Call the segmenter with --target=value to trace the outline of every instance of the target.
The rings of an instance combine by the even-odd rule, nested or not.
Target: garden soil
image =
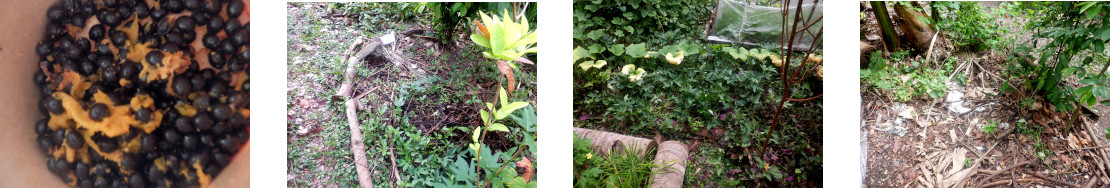
[[[1029,88],[1018,88],[1016,92],[1000,92],[1007,53],[998,51],[960,52],[952,48],[949,41],[944,39],[936,44],[941,55],[935,58],[941,63],[947,58],[958,57],[958,72],[968,75],[966,85],[949,84],[949,95],[960,92],[963,103],[970,111],[962,114],[949,110],[953,105],[944,98],[915,100],[902,103],[892,101],[890,97],[865,87],[861,87],[861,130],[865,173],[863,183],[868,187],[967,187],[979,185],[1029,187],[1040,185],[1057,186],[1110,185],[1110,179],[1106,174],[1109,161],[1104,129],[1110,124],[1110,108],[1100,105],[1092,106],[1078,117],[1081,124],[1065,132],[1065,125],[1071,117],[1069,113],[1059,113],[1041,96],[1028,93]],[[1030,125],[1043,127],[1042,138],[1046,150],[1054,152],[1043,160],[1039,159],[1031,137],[1015,132],[1015,122],[1024,118]],[[876,42],[878,28],[865,28],[876,25],[872,11],[864,10],[866,17],[861,19],[862,42],[877,46],[882,51],[881,42]],[[1027,42],[1030,37],[1016,23],[1028,21],[1018,17],[998,19],[1019,42]],[[999,122],[993,134],[984,133],[983,129],[992,119]],[[924,55],[917,55],[908,61],[924,61]],[[1021,105],[1024,97],[1033,99],[1031,104]],[[1075,79],[1065,81],[1074,87],[1079,85]]]

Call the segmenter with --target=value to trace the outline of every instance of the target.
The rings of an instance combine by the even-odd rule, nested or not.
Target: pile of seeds
[[[250,95],[249,72],[249,11],[242,0],[63,0],[46,11],[49,21],[42,41],[34,47],[40,58],[33,80],[43,92],[40,106],[43,116],[34,126],[38,144],[48,158],[47,167],[70,186],[89,187],[163,187],[206,186],[233,159],[240,148],[249,138]]]

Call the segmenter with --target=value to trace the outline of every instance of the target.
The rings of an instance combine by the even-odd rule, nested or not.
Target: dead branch
[[[1079,185],[1064,181],[1049,177],[1046,175],[1039,173],[1035,173],[1034,171],[1033,175],[1042,179],[1043,179],[1058,183],[1063,184],[1074,187],[1082,187]]]
[[[1037,163],[1033,160],[1027,160],[1022,162],[1008,167],[990,174],[990,175],[985,178],[981,179],[985,181],[986,181],[1003,172],[1022,166],[1031,164],[1035,164]],[[980,184],[973,187],[986,187],[982,185],[981,181]]]
[[[351,134],[351,148],[352,152],[355,156],[356,167],[356,171],[358,175],[358,180],[361,188],[370,188],[374,187],[366,157],[365,146],[362,137],[362,132],[359,127],[361,127],[358,122],[356,108],[355,104],[356,100],[346,100],[346,113]]]
[[[362,59],[369,55],[373,52],[377,50],[381,49],[381,39],[375,38],[368,43],[364,45],[360,51],[353,56],[348,57],[347,62],[347,68],[345,72],[343,82],[335,95],[332,96],[332,101],[341,101],[345,98],[349,98],[352,92],[352,91],[356,70],[361,59]]]

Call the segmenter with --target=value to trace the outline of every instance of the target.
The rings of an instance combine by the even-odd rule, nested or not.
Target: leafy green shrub
[[[943,12],[943,14],[948,16],[935,25],[948,37],[954,39],[957,45],[977,50],[982,50],[998,46],[997,36],[1000,35],[1001,27],[993,22],[993,20],[987,13],[983,12],[977,2],[961,1],[956,2],[938,2],[931,4]]]
[[[576,0],[573,7],[574,31],[574,37],[576,44],[583,45],[578,42],[610,44],[628,43],[647,39],[651,40],[665,38],[658,36],[664,33],[671,33],[682,36],[674,38],[695,38],[701,32],[715,1],[707,0],[676,0],[666,1],[644,0]],[[659,40],[663,42],[667,40]]]
[[[860,70],[860,82],[890,93],[895,100],[900,101],[908,101],[917,98],[940,98],[945,96],[948,88],[945,84],[948,80],[947,73],[952,69],[943,69],[939,71],[927,70],[919,69],[921,63],[915,62],[910,62],[906,63],[900,62],[908,54],[907,51],[894,52],[891,56],[892,62],[882,58],[881,53],[877,51],[870,54],[871,64],[868,69]]]

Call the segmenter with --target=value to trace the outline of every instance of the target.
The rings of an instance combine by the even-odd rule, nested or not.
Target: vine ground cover
[[[483,57],[484,48],[464,37],[473,31],[461,23],[454,41],[438,41],[433,32],[434,15],[425,3],[289,3],[288,8],[289,66],[287,133],[289,137],[287,183],[289,187],[356,187],[358,183],[349,142],[349,132],[342,102],[329,101],[340,83],[345,67],[343,53],[358,37],[368,38],[398,32],[398,41],[385,49],[403,60],[396,64],[398,58],[373,55],[362,62],[357,72],[356,95],[366,95],[357,102],[361,109],[358,114],[365,141],[372,179],[377,187],[460,187],[490,186],[528,187],[535,185],[536,159],[536,77],[534,65],[523,65],[513,69],[516,91],[500,95],[497,88],[506,86],[494,61]],[[502,105],[498,100],[528,103],[524,107],[508,112],[498,122],[508,131],[490,131],[481,144],[481,152],[467,149],[475,130],[483,125],[480,111],[486,108],[486,102]],[[426,30],[424,35],[412,37],[399,34],[413,29]],[[471,162],[473,157],[484,162]],[[523,57],[534,59],[534,54]]]
[[[603,130],[654,139],[658,141],[677,140],[686,144],[691,156],[687,164],[684,186],[703,187],[774,186],[812,186],[821,184],[821,131],[822,127],[821,99],[802,102],[789,102],[777,130],[772,130],[770,125],[783,91],[778,65],[779,44],[765,44],[758,46],[743,46],[703,42],[700,35],[716,2],[704,0],[657,1],[611,1],[579,0],[574,3],[574,126]],[[810,98],[821,93],[821,82],[816,75],[804,75],[809,77],[806,81],[791,88],[791,98]],[[596,176],[580,173],[589,169],[575,169],[575,185],[588,185]],[[764,149],[764,136],[769,134],[771,139]],[[583,154],[576,151],[576,163]],[[775,1],[758,3],[773,6]]]

